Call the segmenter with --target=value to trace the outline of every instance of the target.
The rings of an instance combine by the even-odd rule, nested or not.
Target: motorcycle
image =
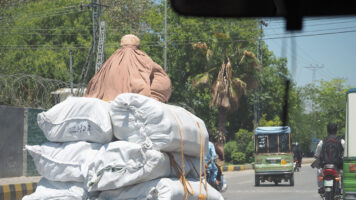
[[[218,182],[218,184],[212,182],[210,178],[211,173],[212,174],[209,168],[206,168],[206,177],[208,181],[209,184],[214,187],[217,191],[221,192],[225,192],[227,189],[227,184],[222,173],[221,166],[220,166],[216,163],[215,163],[218,169],[218,173],[216,179]]]
[[[323,192],[320,194],[323,199],[326,200],[337,200],[341,199],[341,180],[340,175],[335,165],[331,164],[326,164],[322,170],[322,176],[319,177],[319,180],[323,180]]]

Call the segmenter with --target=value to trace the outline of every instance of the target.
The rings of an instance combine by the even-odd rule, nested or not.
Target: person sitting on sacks
[[[171,93],[171,83],[170,79],[161,66],[156,63],[145,53],[139,49],[140,45],[140,39],[134,35],[130,34],[122,37],[120,47],[102,66],[89,82],[84,96],[98,98],[107,101],[113,101],[120,93],[136,93],[150,97],[165,103],[169,100]]]

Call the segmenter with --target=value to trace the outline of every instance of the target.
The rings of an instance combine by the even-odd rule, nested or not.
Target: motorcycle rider
[[[342,171],[342,159],[345,142],[344,140],[337,137],[337,124],[335,123],[329,123],[327,126],[327,131],[328,135],[325,139],[320,141],[317,146],[315,154],[316,161],[312,164],[312,168],[317,167],[317,177],[321,176],[322,174],[322,168],[323,168],[325,164],[335,164],[340,172],[341,169]],[[337,142],[339,151],[337,162],[329,163],[327,163],[331,161],[326,160],[326,159],[323,155],[323,148],[329,140],[332,140]],[[317,179],[318,181],[318,186],[319,188],[317,192],[321,194],[325,192],[324,189],[322,180]]]
[[[223,148],[216,143],[214,143],[214,146],[217,156],[215,160],[215,165],[216,165],[218,170],[217,177],[218,178],[216,178],[219,184],[220,192],[225,192],[227,189],[227,185],[226,181],[222,172],[222,166],[221,168],[223,161],[224,163],[224,152]]]
[[[298,166],[296,167],[301,167],[302,159],[303,154],[301,149],[297,141],[293,146],[292,149],[294,155],[294,159],[298,161]]]
[[[205,168],[207,172],[208,178],[208,182],[212,184],[215,187],[219,185],[218,180],[217,182],[218,169],[215,163],[216,153],[214,145],[210,140],[208,145],[209,149],[207,154],[205,158]]]

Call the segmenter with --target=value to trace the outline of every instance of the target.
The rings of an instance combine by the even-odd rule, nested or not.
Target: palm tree
[[[193,80],[193,87],[205,86],[210,85],[211,97],[211,101],[210,106],[216,107],[218,109],[217,138],[218,145],[223,145],[225,142],[226,129],[227,115],[232,112],[236,112],[239,107],[239,103],[242,96],[246,95],[248,90],[257,87],[257,74],[260,70],[258,59],[256,57],[253,53],[247,50],[242,50],[242,45],[233,42],[229,36],[225,34],[220,33],[216,36],[224,37],[224,41],[231,41],[231,44],[225,45],[226,49],[220,48],[220,52],[215,50],[214,48],[208,48],[207,44],[200,42],[192,45],[195,50],[204,52],[208,65],[212,65],[212,67],[207,67],[208,70],[195,76]],[[215,53],[215,63],[212,59]],[[222,60],[218,58],[222,56]],[[217,67],[219,62],[220,67]]]

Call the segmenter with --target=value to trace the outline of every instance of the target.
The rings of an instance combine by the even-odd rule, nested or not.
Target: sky
[[[334,78],[341,78],[346,80],[347,86],[356,87],[356,16],[353,17],[340,17],[306,18],[303,22],[303,30],[298,32],[293,33],[285,31],[285,22],[283,18],[276,18],[272,19],[268,18],[262,19],[269,24],[264,29],[264,38],[269,50],[273,51],[276,57],[286,56],[288,60],[288,68],[292,71],[292,66],[293,58],[296,65],[296,69],[293,78],[299,87],[313,82],[313,73],[311,69],[305,67],[321,67],[315,73],[315,80],[330,80]],[[293,49],[291,36],[292,34],[296,36]]]

